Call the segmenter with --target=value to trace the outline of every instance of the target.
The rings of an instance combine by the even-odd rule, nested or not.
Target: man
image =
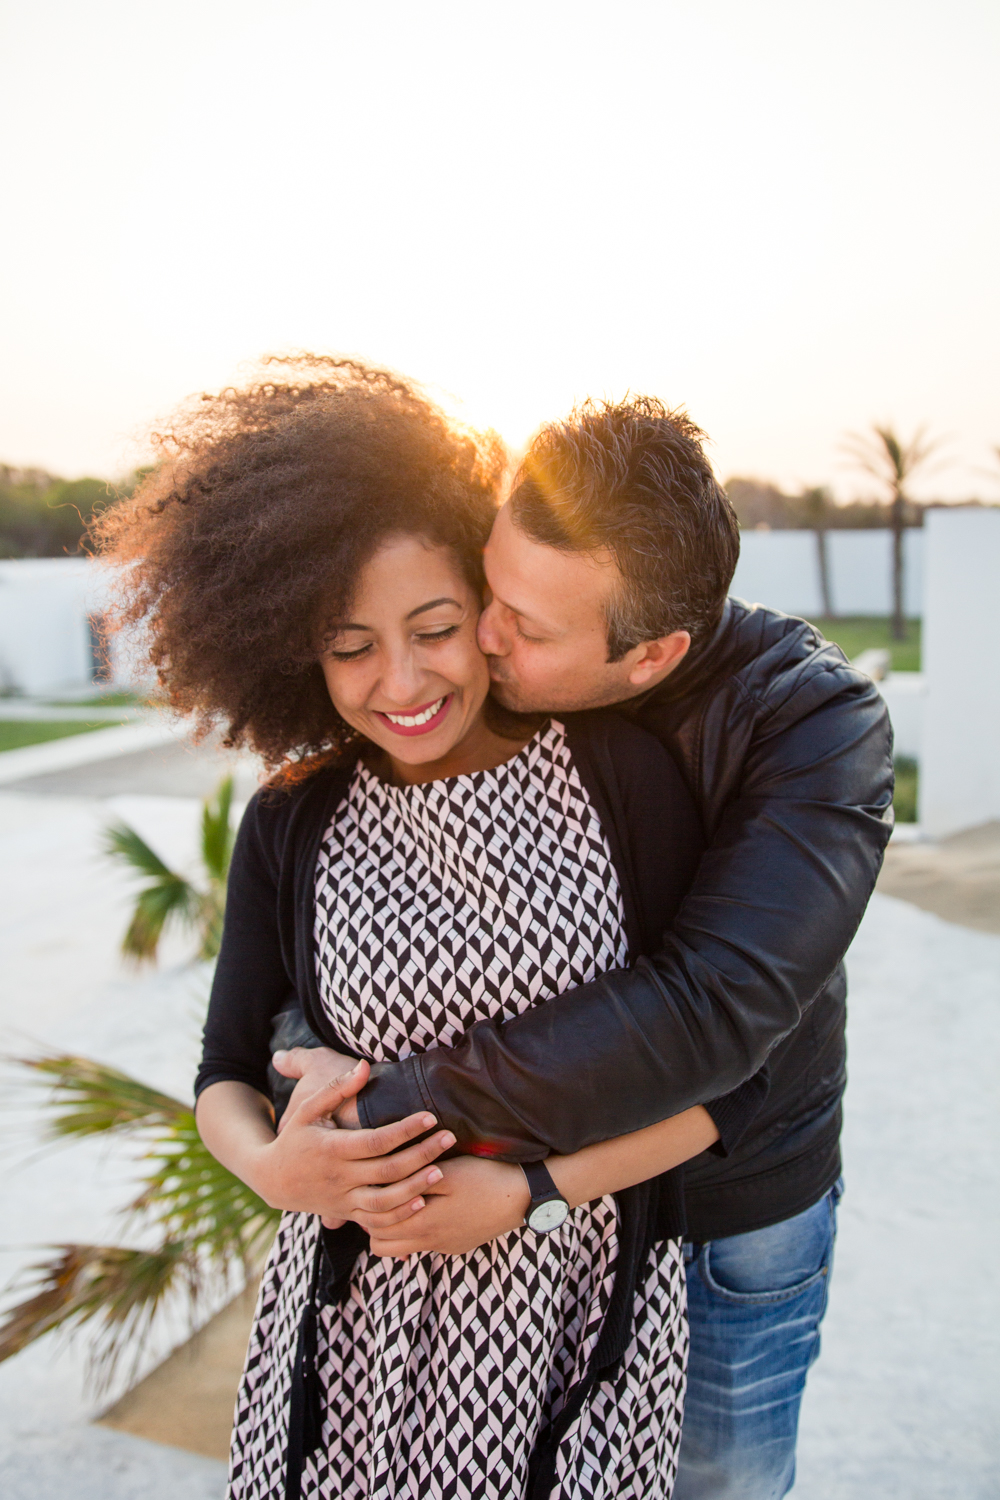
[[[700,810],[710,844],[690,892],[659,952],[505,1023],[481,1022],[455,1046],[379,1067],[358,1103],[361,1123],[374,1126],[427,1107],[470,1150],[528,1161],[637,1129],[730,1091],[768,1062],[771,1090],[759,1118],[727,1157],[708,1151],[685,1168],[692,1355],[676,1500],[760,1500],[785,1494],[792,1484],[799,1407],[826,1303],[840,1175],[839,1136],[845,1069],[845,977],[841,962],[871,894],[891,828],[891,736],[884,706],[874,686],[806,623],[726,598],[739,551],[736,521],[703,453],[701,432],[684,416],[641,397],[620,405],[587,406],[535,438],[484,555],[491,598],[479,624],[497,698],[511,709],[560,713],[606,707],[627,715],[660,739],[678,762]],[[287,1073],[323,1072],[323,1062],[296,1054]]]

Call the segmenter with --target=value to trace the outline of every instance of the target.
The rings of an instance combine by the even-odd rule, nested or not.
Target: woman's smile
[[[427,734],[438,728],[447,715],[454,697],[452,692],[428,704],[423,705],[404,714],[375,709],[372,710],[393,732],[409,736]]]

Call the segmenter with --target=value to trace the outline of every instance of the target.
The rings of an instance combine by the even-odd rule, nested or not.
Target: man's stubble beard
[[[582,689],[573,694],[566,694],[554,689],[545,697],[527,694],[516,682],[495,675],[501,658],[488,657],[492,696],[505,708],[512,712],[523,714],[574,712],[613,706],[637,695],[636,690],[625,691],[622,684],[612,681],[595,684],[588,690]]]

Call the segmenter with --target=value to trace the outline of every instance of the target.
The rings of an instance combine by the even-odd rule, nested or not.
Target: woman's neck
[[[490,723],[490,716],[482,710],[463,738],[444,756],[437,760],[416,765],[400,761],[384,751],[384,758],[391,770],[392,779],[398,784],[414,785],[493,769],[516,756],[532,737],[543,720],[535,717],[502,724],[505,731],[502,735]]]

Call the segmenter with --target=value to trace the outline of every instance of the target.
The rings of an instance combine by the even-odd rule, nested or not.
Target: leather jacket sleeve
[[[891,829],[891,733],[884,704],[875,687],[834,654],[821,669],[795,676],[765,701],[734,703],[747,690],[736,683],[727,702],[720,693],[702,712],[695,792],[703,807],[710,795],[704,779],[739,769],[732,793],[710,825],[710,843],[690,892],[657,952],[501,1024],[481,1021],[454,1046],[378,1067],[358,1103],[363,1123],[374,1126],[425,1108],[455,1134],[462,1149],[520,1160],[571,1151],[645,1126],[733,1091],[762,1067],[773,1047],[793,1030],[841,963],[872,892]]]

